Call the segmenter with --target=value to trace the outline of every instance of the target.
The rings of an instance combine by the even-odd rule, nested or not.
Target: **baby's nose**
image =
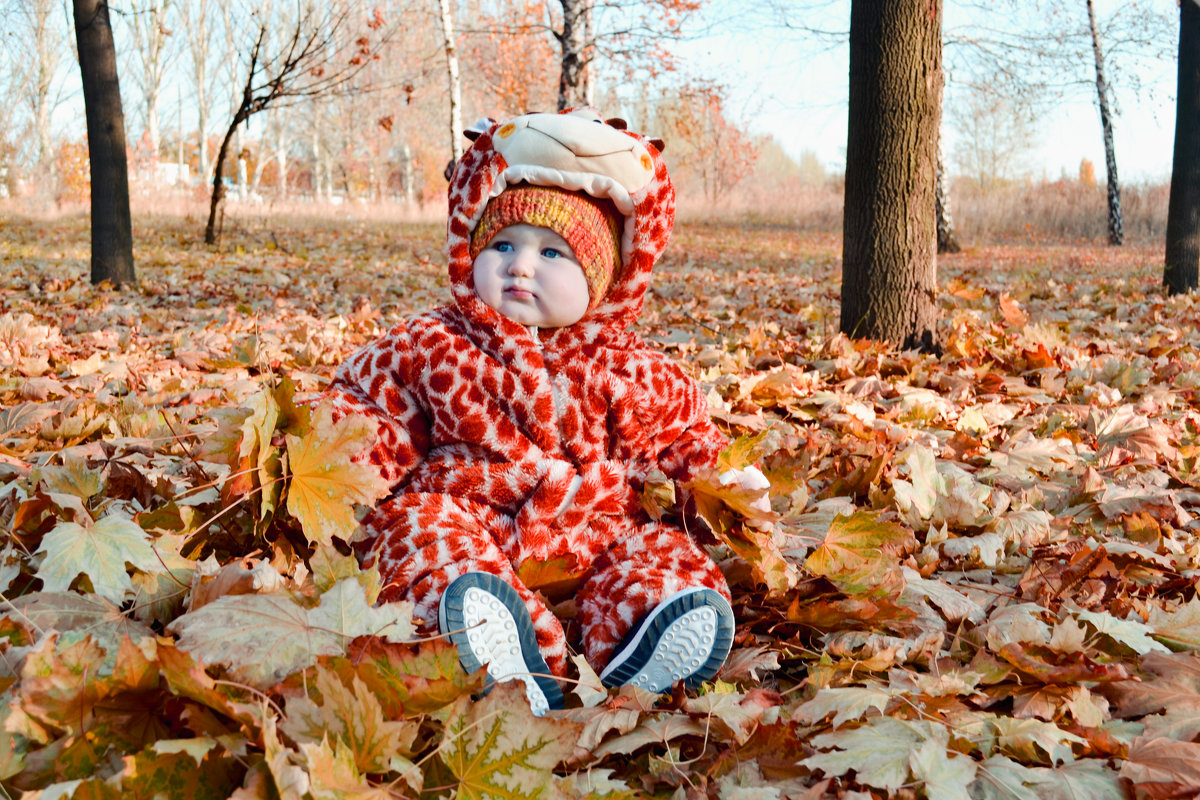
[[[527,276],[533,274],[534,256],[532,252],[526,248],[519,248],[513,252],[512,256],[509,261],[508,270],[510,274]]]

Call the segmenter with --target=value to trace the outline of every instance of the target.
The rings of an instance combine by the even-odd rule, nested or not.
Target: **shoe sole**
[[[654,609],[612,659],[600,676],[603,683],[610,687],[632,685],[657,693],[665,692],[678,681],[683,679],[687,688],[693,688],[715,676],[727,658],[732,645],[735,619],[728,601],[713,589],[699,588],[678,594],[668,602]]]
[[[444,592],[439,603],[439,627],[458,648],[460,661],[467,672],[473,673],[486,666],[488,677],[487,692],[493,684],[518,679],[525,683],[527,698],[535,715],[542,716],[549,708],[562,708],[563,694],[557,683],[549,675],[549,668],[539,651],[530,615],[522,599],[515,589],[498,577],[485,573],[469,573],[455,580]]]

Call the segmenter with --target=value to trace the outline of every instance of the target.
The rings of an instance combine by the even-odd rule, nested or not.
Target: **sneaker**
[[[439,628],[458,647],[461,664],[469,674],[487,666],[488,690],[493,684],[515,679],[524,681],[530,706],[535,715],[541,716],[550,708],[562,708],[563,694],[539,651],[531,617],[523,600],[514,588],[499,577],[487,573],[469,572],[454,580],[443,593],[439,603]]]
[[[727,600],[714,589],[693,587],[677,593],[663,601],[643,619],[641,623],[627,635],[600,676],[607,686],[633,685],[657,693],[667,691],[676,681],[685,680],[687,688],[693,688],[716,675],[730,653],[735,626],[733,612]]]

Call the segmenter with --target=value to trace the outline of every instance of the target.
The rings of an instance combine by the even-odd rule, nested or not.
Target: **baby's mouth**
[[[516,298],[527,299],[534,297],[534,293],[530,290],[524,287],[518,286],[509,286],[504,291],[505,294]]]

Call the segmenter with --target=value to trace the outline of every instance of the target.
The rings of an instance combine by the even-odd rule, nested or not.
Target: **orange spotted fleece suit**
[[[693,585],[714,588],[729,598],[728,584],[712,560],[680,526],[650,519],[639,502],[645,478],[654,469],[680,481],[713,464],[726,440],[712,423],[702,389],[671,360],[646,346],[630,328],[638,317],[653,267],[666,245],[673,225],[675,196],[657,142],[605,122],[584,110],[561,114],[532,114],[489,125],[459,162],[449,188],[448,256],[453,303],[410,318],[344,361],[328,391],[338,415],[361,413],[377,423],[377,441],[364,457],[377,466],[393,490],[363,521],[365,561],[377,564],[384,583],[383,600],[412,599],[418,617],[434,622],[439,598],[449,582],[469,571],[486,571],[509,581],[528,605],[542,654],[553,673],[566,674],[566,642],[561,622],[519,577],[546,561],[573,580],[585,657],[600,671],[625,633],[664,598]],[[621,264],[606,295],[573,326],[534,330],[503,317],[476,297],[469,249],[471,234],[489,199],[517,182],[556,186],[609,198],[625,218]]]

